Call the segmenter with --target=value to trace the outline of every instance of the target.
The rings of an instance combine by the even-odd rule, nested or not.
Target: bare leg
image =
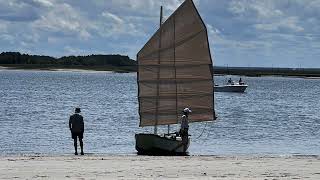
[[[77,150],[77,138],[75,138],[74,141],[75,155],[78,155]]]
[[[80,145],[81,149],[81,155],[84,155],[83,148],[83,140],[79,138]]]

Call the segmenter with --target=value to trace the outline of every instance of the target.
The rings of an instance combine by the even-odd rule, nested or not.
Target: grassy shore
[[[320,68],[278,68],[258,67],[225,67],[217,66],[219,67],[214,67],[214,74],[231,75],[252,76],[256,77],[263,76],[285,76],[306,77],[320,77]]]

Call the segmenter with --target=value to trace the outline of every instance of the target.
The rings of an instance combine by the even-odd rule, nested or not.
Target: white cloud
[[[259,30],[272,31],[289,30],[296,32],[299,32],[304,31],[304,28],[296,24],[299,22],[298,17],[286,17],[288,18],[280,19],[279,21],[271,23],[257,24],[254,25],[255,28]]]
[[[15,38],[14,36],[7,34],[0,34],[0,39],[4,41],[5,43],[9,42],[10,44],[14,44]]]
[[[300,16],[308,16],[306,17],[315,16],[319,16],[320,14],[320,1],[318,0],[295,0],[291,2],[293,5],[293,9],[290,11],[297,11]]]
[[[125,21],[121,19],[121,18],[114,14],[107,12],[103,12],[102,15],[104,17],[112,21],[113,21],[118,24],[123,24],[124,22]]]
[[[23,38],[26,42],[33,43],[33,44],[39,42],[40,38],[41,38],[39,34],[37,33],[27,33],[29,34],[25,34],[24,33]]]
[[[13,21],[32,21],[38,18],[38,15],[35,8],[27,4],[22,1],[16,0],[6,1],[8,0],[0,0],[0,20]]]
[[[244,49],[249,50],[261,48],[272,47],[272,44],[269,43],[271,42],[254,40],[249,39],[245,40],[237,40],[232,38],[234,37],[224,35],[220,30],[216,28],[211,25],[207,24],[208,34],[210,43],[212,47],[216,47],[233,48]]]
[[[59,42],[60,38],[52,37],[48,36],[50,37],[47,37],[47,42],[50,44],[54,44],[60,42],[60,40]]]
[[[0,21],[0,33],[4,33],[7,32],[7,25],[5,24],[3,24],[5,23]]]
[[[71,54],[114,53],[129,54],[131,58],[135,58],[135,54],[158,28],[160,5],[164,6],[164,16],[167,17],[185,0],[75,0],[0,0],[0,48],[4,50],[12,49],[12,51],[20,50],[24,52],[32,52],[58,56]],[[320,0],[230,0],[226,1],[216,0],[193,0],[207,24],[210,43],[214,50],[213,53],[219,61],[231,64],[232,59],[240,58],[247,59],[250,55],[253,62],[260,58],[266,60],[271,57],[281,57],[281,59],[294,59],[296,54],[313,54],[310,59],[319,59],[320,25]]]
[[[210,24],[206,24],[207,29],[209,38],[209,42],[211,40],[213,40],[213,43],[221,43],[222,40],[223,42],[223,37],[222,39],[221,34],[220,30],[219,30],[211,25]]]
[[[20,44],[22,47],[29,47],[30,45],[30,44],[24,41],[21,41]]]
[[[38,30],[50,32],[48,33],[62,33],[63,35],[72,36],[77,36],[82,39],[88,39],[92,36],[89,32],[89,30],[94,27],[93,26],[88,19],[87,19],[81,15],[81,14],[68,4],[64,3],[60,4],[55,4],[52,9],[51,9],[47,12],[41,16],[41,18],[37,20],[33,23],[33,27]]]
[[[66,46],[64,47],[65,53],[65,54],[72,55],[78,55],[83,54],[83,51],[77,48],[72,47],[68,46]]]
[[[53,7],[54,6],[52,2],[49,0],[32,0],[32,3],[33,1],[36,5],[37,4],[41,6],[48,7]]]
[[[283,8],[284,5],[280,2],[275,0],[263,0],[259,1],[251,0],[246,1],[231,1],[228,8],[230,12],[236,15],[238,19],[242,21],[251,22],[257,30],[272,31],[276,31],[299,32],[305,31],[301,24],[301,21],[298,15],[293,15]]]
[[[106,54],[106,52],[94,49],[94,50],[87,48],[80,48],[75,46],[67,45],[68,46],[64,46],[63,49],[64,52],[62,53],[67,56],[69,55],[80,56],[82,56],[92,54]],[[114,53],[112,52],[111,52],[109,53]]]
[[[185,1],[183,0],[109,0],[108,3],[98,0],[93,0],[93,1],[97,6],[102,7],[109,12],[113,13],[113,14],[117,13],[121,14],[122,18],[124,16],[136,16],[148,18],[153,17],[159,18],[160,6],[163,6],[164,14],[165,18],[166,17],[170,14],[180,5]],[[200,0],[194,0],[195,4],[199,4]]]
[[[154,14],[155,11],[158,12],[161,5],[163,5],[165,10],[166,9],[167,9],[171,11],[176,9],[183,1],[184,0],[156,0],[158,1],[150,0],[111,0],[111,2],[110,4],[115,7],[119,7],[123,9],[136,11],[142,11],[144,15],[145,14],[150,14],[148,15]]]
[[[246,1],[233,1],[235,0],[231,1],[229,5],[229,10],[233,13],[242,16],[247,16],[254,15],[253,18],[257,18],[264,19],[274,18],[281,17],[283,14],[283,12],[275,7],[275,4],[271,1],[256,1],[252,0]]]
[[[100,34],[101,35],[105,37],[111,37],[109,36],[118,37],[122,35],[141,35],[135,24],[126,17],[121,18],[118,16],[109,12],[106,11],[101,14],[102,19],[100,22],[96,22],[98,23],[96,27],[100,27],[98,30]]]

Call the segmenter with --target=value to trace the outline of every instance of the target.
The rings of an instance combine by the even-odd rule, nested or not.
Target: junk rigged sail
[[[214,112],[213,67],[209,46],[206,27],[197,10],[192,0],[186,0],[161,26],[157,31],[137,54],[138,68],[138,94],[140,122],[140,127],[174,124],[179,123],[181,112],[185,107],[189,107],[193,110],[189,118],[189,122],[213,121],[215,116]]]

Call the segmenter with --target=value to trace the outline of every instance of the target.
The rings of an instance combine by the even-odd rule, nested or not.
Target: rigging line
[[[206,122],[204,127],[200,135],[194,139],[197,140],[198,139],[203,135],[204,131],[206,128],[208,122]]]

